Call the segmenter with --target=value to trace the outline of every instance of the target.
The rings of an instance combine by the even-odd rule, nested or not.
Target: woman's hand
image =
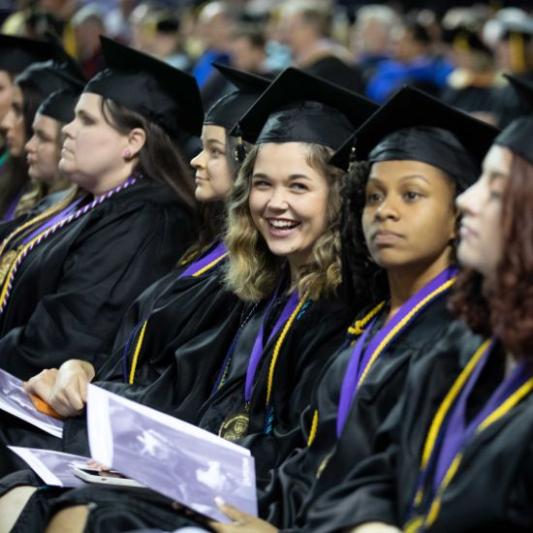
[[[217,533],[231,533],[235,532],[248,533],[274,533],[279,531],[267,522],[243,512],[240,511],[234,507],[227,504],[220,498],[216,498],[216,502],[220,510],[229,518],[234,522],[229,524],[225,524],[217,522],[211,522],[210,525]]]
[[[45,370],[33,378],[30,379],[25,386],[27,392],[35,394],[40,397],[54,409],[57,413],[63,417],[70,417],[78,415],[85,406],[87,393],[87,386],[94,377],[95,373],[94,367],[90,363],[80,360],[73,359],[67,361],[58,369]]]

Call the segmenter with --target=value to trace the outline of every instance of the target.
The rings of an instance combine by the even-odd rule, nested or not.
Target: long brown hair
[[[501,221],[502,235],[505,251],[498,266],[495,281],[490,287],[484,287],[483,276],[472,270],[466,269],[459,275],[450,304],[453,311],[466,321],[474,331],[485,336],[493,335],[500,339],[507,350],[519,358],[528,358],[533,361],[533,218],[531,214],[533,203],[533,165],[513,152],[511,166],[511,172],[502,201],[502,217]]]
[[[145,174],[148,179],[165,183],[171,187],[182,204],[192,211],[196,209],[196,201],[194,195],[194,184],[191,170],[184,160],[177,146],[163,129],[156,124],[148,120],[141,115],[122,106],[109,99],[102,98],[101,109],[103,116],[107,123],[121,133],[126,133],[135,128],[142,128],[146,134],[146,140],[145,144],[139,153],[139,160],[137,168]]]

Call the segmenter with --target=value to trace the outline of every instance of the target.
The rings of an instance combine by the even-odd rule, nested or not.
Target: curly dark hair
[[[502,241],[505,245],[505,252],[498,266],[494,284],[487,287],[481,274],[466,268],[459,276],[450,303],[451,310],[465,320],[472,330],[485,336],[495,335],[513,355],[519,358],[533,358],[533,217],[531,217],[531,207],[533,203],[533,165],[513,152],[510,176],[502,201]]]
[[[362,217],[365,204],[365,190],[370,174],[372,163],[366,161],[352,162],[345,183],[341,234],[342,238],[342,274],[343,284],[341,294],[346,298],[348,303],[356,302],[359,308],[364,308],[389,298],[389,289],[386,271],[374,262],[366,245],[362,223]],[[454,180],[455,188],[455,196],[463,192],[464,186]]]

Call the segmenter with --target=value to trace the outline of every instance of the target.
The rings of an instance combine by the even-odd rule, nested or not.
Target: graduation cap
[[[378,106],[366,98],[325,80],[291,67],[280,74],[239,121],[238,126],[243,139],[253,144],[272,142],[303,142],[324,145],[336,149],[346,137],[374,112]]]
[[[524,158],[533,165],[533,153],[531,140],[533,136],[533,97],[533,83],[524,80],[516,76],[505,75],[513,87],[523,104],[529,108],[531,115],[520,117],[509,124],[496,138],[494,143],[508,148],[513,152]]]
[[[70,122],[74,119],[74,109],[79,98],[81,91],[77,91],[72,89],[62,89],[54,92],[44,100],[38,109],[36,113],[50,117],[62,123],[66,124]]]
[[[234,127],[240,118],[251,106],[268,86],[272,80],[265,77],[250,73],[245,72],[219,63],[213,63],[213,65],[222,75],[227,80],[237,89],[225,95],[215,102],[207,112],[204,120],[204,124],[211,124],[221,126],[230,132]]]
[[[531,111],[533,111],[533,84],[530,80],[523,77],[508,74],[504,74],[504,77],[507,79],[517,95],[524,105]]]
[[[348,139],[332,158],[331,163],[342,168],[347,168],[353,148],[357,160],[367,160],[371,162],[398,160],[414,160],[424,162],[441,169],[453,178],[464,188],[477,179],[482,161],[499,130],[494,127],[448,105],[418,89],[405,86],[397,92]]]
[[[159,60],[104,37],[100,37],[107,68],[91,79],[83,91],[100,95],[140,114],[166,131],[171,137],[177,138],[183,130],[193,135],[200,135],[203,119],[203,112],[199,89],[193,77]]]
[[[443,41],[449,43],[456,49],[463,51],[474,51],[481,52],[492,57],[493,56],[493,52],[482,40],[478,31],[475,30],[464,25],[460,25],[453,28],[443,30]]]
[[[33,63],[45,61],[54,57],[56,50],[54,45],[49,42],[30,39],[22,37],[0,34],[0,70],[6,71],[14,75],[20,73]]]
[[[53,52],[52,59],[42,62],[33,63],[20,73],[15,80],[17,84],[23,87],[29,87],[36,91],[43,99],[47,97],[53,92],[64,89],[69,89],[81,91],[86,81],[80,66],[72,57],[67,54],[57,37],[50,33],[47,33],[48,44]]]

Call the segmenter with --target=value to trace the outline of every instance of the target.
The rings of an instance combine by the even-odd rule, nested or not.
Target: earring
[[[131,159],[132,155],[131,150],[129,149],[124,149],[122,153],[122,157],[127,160],[130,159]]]

